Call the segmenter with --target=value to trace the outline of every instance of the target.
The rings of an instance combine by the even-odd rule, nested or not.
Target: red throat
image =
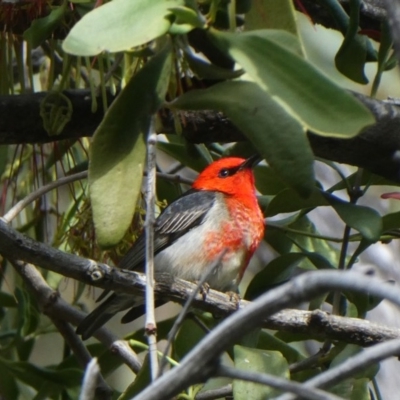
[[[192,186],[194,189],[201,190],[217,191],[233,197],[245,204],[251,207],[254,207],[256,199],[253,170],[249,168],[238,169],[245,161],[245,159],[236,157],[228,157],[215,161],[202,171]],[[221,176],[221,171],[224,169],[234,169],[238,168],[237,172],[230,176],[225,177]]]

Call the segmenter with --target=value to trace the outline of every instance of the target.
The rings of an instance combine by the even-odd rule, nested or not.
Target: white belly
[[[206,238],[210,231],[210,227],[217,232],[221,232],[221,229],[216,221],[227,221],[229,217],[224,205],[211,210],[203,223],[187,233],[176,241],[169,247],[158,254],[155,258],[155,270],[158,272],[167,272],[182,279],[190,281],[199,281],[207,271],[212,263],[204,252],[205,244],[201,238]],[[235,290],[237,286],[239,277],[239,273],[246,259],[247,251],[244,243],[243,248],[235,251],[227,252],[220,264],[208,278],[207,281],[211,288],[222,291]],[[217,259],[218,255],[214,257]]]

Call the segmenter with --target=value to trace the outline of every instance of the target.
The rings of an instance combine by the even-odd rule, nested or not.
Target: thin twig
[[[41,187],[31,193],[11,208],[2,218],[8,223],[9,223],[28,205],[39,198],[43,195],[58,187],[78,180],[87,178],[87,171],[83,171],[72,175],[60,178],[57,180]]]
[[[38,199],[45,194],[56,188],[75,181],[87,178],[88,173],[86,170],[81,172],[63,177],[55,181],[43,186],[32,192],[27,196],[15,205],[3,216],[3,220],[9,223],[27,206],[34,201]],[[162,173],[157,173],[157,177],[168,180],[172,182],[185,184],[190,185],[193,183],[193,180],[183,177],[179,175],[174,175]],[[145,177],[147,173],[145,171],[144,175]]]
[[[289,370],[291,374],[307,369],[316,365],[329,351],[331,347],[331,340],[326,340],[323,345],[318,352],[307,358],[298,362],[294,363],[289,366]]]
[[[82,368],[89,368],[89,364],[93,362],[93,360],[89,352],[86,347],[78,336],[75,331],[67,321],[50,316],[52,322],[69,346],[76,357],[78,361]],[[100,370],[96,375],[96,379],[94,383],[93,394],[96,394],[97,399],[110,400],[112,397],[112,389],[109,387],[100,373]]]
[[[232,396],[232,386],[233,385],[229,384],[227,385],[217,389],[213,389],[205,391],[199,393],[195,396],[195,400],[212,400],[224,398],[231,396]]]
[[[150,127],[149,136],[147,142],[147,168],[146,191],[146,213],[145,228],[146,250],[146,264],[145,268],[146,274],[146,311],[145,328],[149,349],[149,357],[150,361],[151,377],[153,381],[158,377],[159,370],[157,348],[155,309],[154,282],[154,227],[155,217],[154,213],[155,209],[156,172],[156,151],[157,135],[154,133],[153,122]]]
[[[223,365],[220,365],[216,372],[216,375],[222,377],[227,377],[235,379],[258,383],[269,386],[282,391],[294,393],[308,399],[315,400],[343,400],[342,398],[322,390],[313,388],[307,387],[300,383],[288,380],[275,375],[265,373],[261,373],[253,371],[246,371]]]
[[[197,285],[188,298],[180,312],[167,336],[167,341],[160,364],[159,375],[162,375],[164,368],[166,364],[166,358],[173,341],[179,329],[184,321],[187,314],[195,298],[200,291],[211,275],[219,266],[222,259],[226,253],[227,249],[225,248],[214,262],[210,265],[197,283]]]

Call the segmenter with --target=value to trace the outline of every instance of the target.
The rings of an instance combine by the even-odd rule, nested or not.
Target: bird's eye
[[[221,178],[225,178],[231,175],[230,172],[230,170],[226,168],[224,168],[220,170],[218,176]]]

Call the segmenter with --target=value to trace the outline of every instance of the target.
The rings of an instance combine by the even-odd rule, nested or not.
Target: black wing
[[[213,205],[216,196],[214,192],[202,191],[197,191],[193,189],[187,192],[181,197],[169,205],[160,215],[155,222],[154,233],[154,253],[157,254],[184,234],[191,229],[201,224],[204,217]],[[144,266],[145,252],[145,236],[143,232],[117,266],[122,269],[139,270],[143,270]]]

